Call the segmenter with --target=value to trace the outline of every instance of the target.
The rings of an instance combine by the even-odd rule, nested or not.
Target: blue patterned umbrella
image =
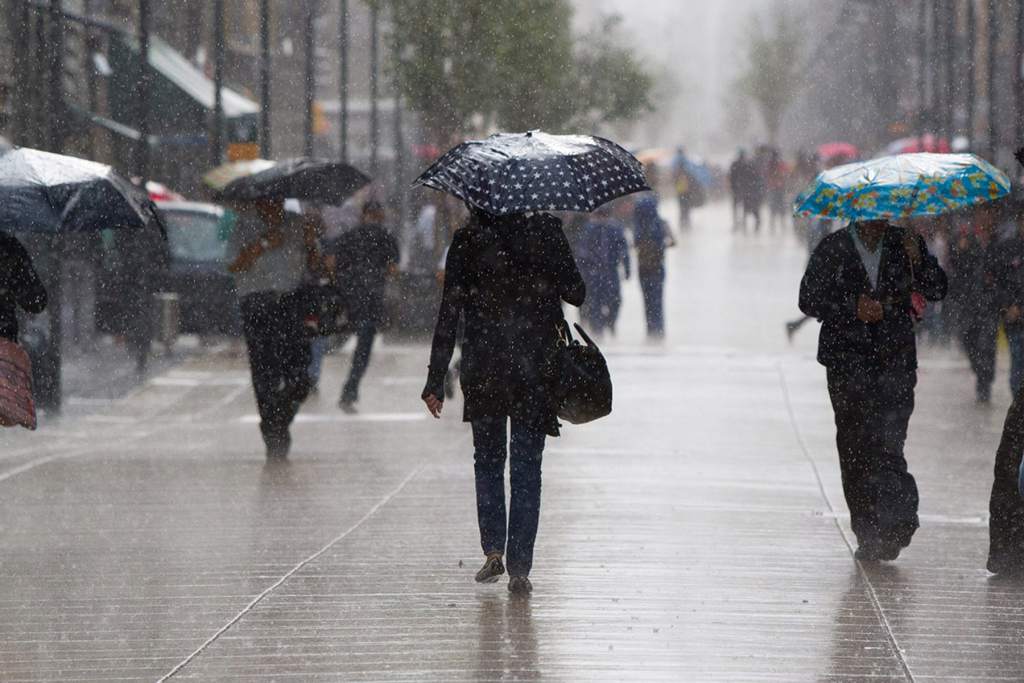
[[[794,214],[800,216],[817,216],[855,221],[944,214],[977,204],[998,199],[1010,194],[1010,181],[1006,175],[987,162],[971,154],[946,154],[914,153],[886,157],[836,167],[820,174],[812,186],[797,198],[794,205]]]
[[[618,197],[649,189],[641,164],[635,157],[615,143],[602,138],[582,135],[553,135],[537,131],[514,134],[495,134],[484,140],[465,142],[451,149],[423,173],[414,183],[449,193],[477,208],[495,215],[503,215],[533,211],[590,211]]]

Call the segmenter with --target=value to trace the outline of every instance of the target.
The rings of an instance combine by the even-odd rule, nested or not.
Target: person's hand
[[[884,315],[884,310],[881,303],[863,294],[859,298],[857,304],[857,318],[863,322],[868,323],[875,323],[881,321]]]
[[[426,405],[428,410],[433,417],[437,419],[441,417],[443,406],[443,401],[432,394],[429,394],[423,397],[423,400]]]
[[[284,241],[284,234],[280,229],[275,228],[268,231],[262,238],[266,243],[266,249],[275,249],[281,246]]]
[[[237,273],[247,271],[251,268],[262,251],[258,244],[244,249],[240,252],[234,261],[227,266],[230,273]]]
[[[1021,309],[1018,305],[1014,304],[1006,309],[1004,316],[1005,323],[1017,323],[1021,318]]]
[[[920,263],[921,259],[921,252],[916,233],[908,230],[904,232],[902,240],[903,248],[912,264],[916,265]]]

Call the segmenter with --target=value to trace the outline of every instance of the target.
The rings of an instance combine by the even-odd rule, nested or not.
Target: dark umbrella
[[[138,187],[106,165],[82,159],[25,148],[16,148],[0,155],[0,229],[11,231],[64,232],[101,230],[111,228],[140,229],[152,221],[163,227],[154,206],[144,188]]]
[[[581,135],[553,135],[537,131],[524,133],[496,134],[484,140],[465,142],[450,150],[422,174],[414,183],[449,193],[475,207],[495,215],[503,215],[533,211],[591,211],[616,198],[640,191],[650,190],[640,162],[622,147],[604,138]]]
[[[338,206],[370,181],[369,177],[352,166],[344,163],[305,158],[297,158],[276,163],[271,168],[235,179],[226,185],[218,195],[223,200],[253,200],[266,198],[307,200]]]

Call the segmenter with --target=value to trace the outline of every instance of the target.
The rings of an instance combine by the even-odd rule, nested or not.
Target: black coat
[[[800,286],[799,307],[804,313],[823,322],[819,338],[818,361],[825,366],[851,370],[858,368],[889,369],[917,369],[917,360],[911,297],[915,291],[931,301],[944,299],[947,289],[946,275],[919,235],[916,239],[923,258],[914,269],[902,245],[903,229],[890,226],[882,238],[882,254],[877,287],[873,288],[848,228],[826,236],[812,255]],[[865,323],[857,318],[857,301],[862,294],[883,303],[885,317],[878,323]]]
[[[327,253],[335,255],[337,260],[336,281],[347,306],[350,318],[357,323],[380,323],[384,316],[384,297],[386,282],[390,267],[399,262],[399,246],[393,235],[381,225],[361,224],[353,229],[343,234],[328,248]]]
[[[511,417],[552,435],[558,435],[558,425],[545,376],[558,338],[556,324],[563,319],[561,301],[580,306],[585,299],[585,286],[558,219],[544,213],[530,217],[520,216],[476,218],[455,233],[446,261],[444,289],[432,346],[425,396],[443,397],[444,378],[454,349],[460,313],[465,319],[460,378],[465,400],[463,420],[470,421],[485,417]]]
[[[34,267],[27,251],[17,239],[0,231],[0,337],[16,341],[18,336],[18,328],[17,311],[19,307],[29,313],[35,314],[43,311],[47,303],[47,293]]]
[[[1024,311],[1024,237],[1018,235],[1014,236],[996,245],[998,250],[998,260],[995,270],[995,281],[997,293],[997,306],[1001,311],[1015,305]],[[1012,322],[1004,321],[1007,331],[1018,331],[1024,327],[1024,317]]]

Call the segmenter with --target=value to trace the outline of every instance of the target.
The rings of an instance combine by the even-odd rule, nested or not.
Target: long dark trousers
[[[504,482],[508,420],[504,418],[484,418],[472,421],[478,517],[483,553],[504,553],[507,570],[511,576],[528,576],[532,567],[533,552],[538,526],[541,491],[541,465],[546,436],[543,432],[512,420],[509,449],[511,496],[507,521]]]
[[[643,297],[648,335],[659,336],[664,335],[664,308],[663,293],[665,274],[664,265],[655,267],[638,269],[638,275]]]
[[[270,292],[260,292],[246,296],[241,305],[244,333],[247,344],[254,391],[261,420],[260,429],[268,444],[287,435],[289,427],[311,387],[308,369],[311,358],[310,340],[302,329],[294,309],[280,295]]]
[[[992,386],[995,375],[996,353],[996,343],[998,332],[999,318],[994,314],[989,315],[973,315],[964,321],[961,333],[963,346],[976,379],[977,388],[984,393]]]
[[[994,478],[990,501],[990,544],[987,567],[991,572],[1024,575],[1024,501],[1018,489],[1018,476],[1024,450],[1024,394],[1018,392],[1007,414],[1000,443],[995,457]]]
[[[895,544],[901,547],[907,546],[919,525],[917,513],[919,500],[916,482],[907,469],[904,448],[909,420],[914,407],[915,370],[838,369],[830,368],[827,374],[829,392],[834,410],[837,430],[837,441],[844,492],[851,516],[851,526],[861,544]]]
[[[359,387],[362,379],[367,371],[375,338],[377,334],[376,324],[371,322],[361,323],[356,332],[357,340],[352,359],[352,363],[347,380],[343,387],[341,398],[343,402],[355,403],[358,399]]]

